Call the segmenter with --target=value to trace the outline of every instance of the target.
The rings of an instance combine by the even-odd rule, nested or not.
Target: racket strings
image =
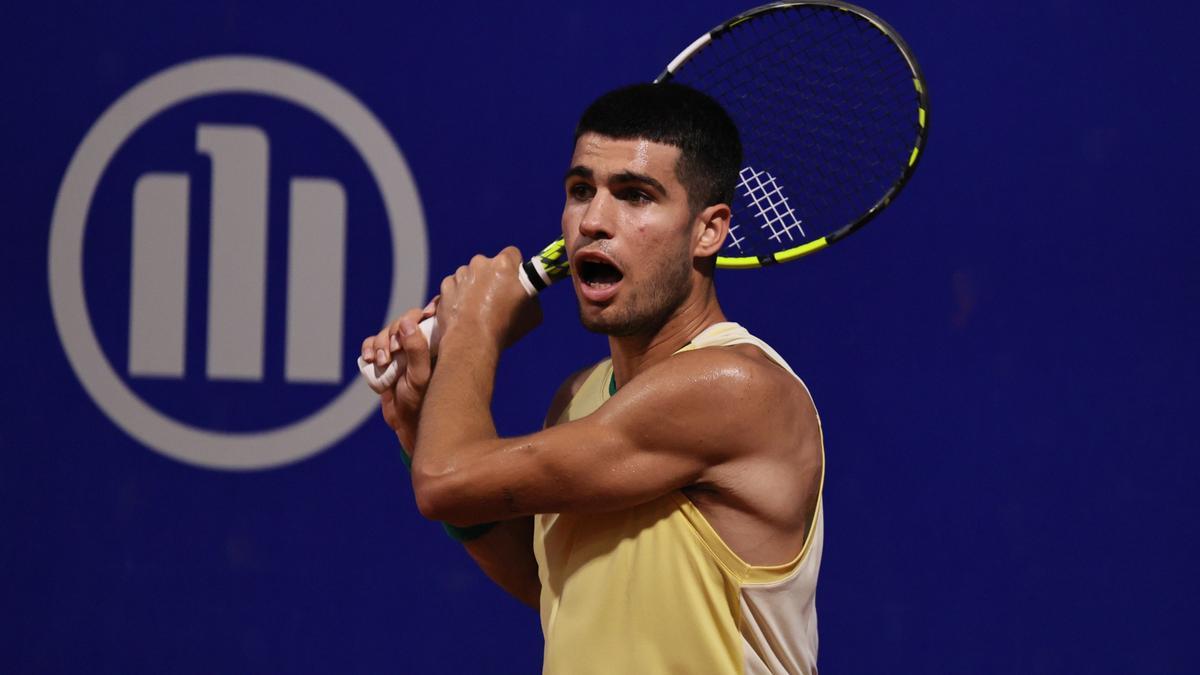
[[[916,110],[919,105],[911,68],[900,49],[874,25],[858,15],[827,6],[804,5],[768,11],[733,26],[683,64],[673,79],[705,91],[724,105],[741,132],[745,158],[733,206],[732,233],[723,254],[737,256],[765,256],[832,233],[861,218],[902,175],[919,132]]]
[[[802,238],[806,236],[801,224],[783,191],[783,186],[778,184],[775,176],[766,171],[756,171],[752,166],[747,166],[740,171],[738,186],[741,190],[741,195],[752,203],[756,217],[762,220],[761,228],[770,232],[768,239],[778,243],[783,243],[783,236],[789,241],[795,241],[791,230],[796,229]],[[741,244],[735,241],[734,246],[740,248]],[[733,225],[731,230],[736,229],[740,225]]]

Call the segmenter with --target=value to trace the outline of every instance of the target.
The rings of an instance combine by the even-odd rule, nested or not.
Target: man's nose
[[[589,202],[580,222],[579,229],[581,235],[593,240],[608,239],[613,236],[613,229],[614,217],[613,208],[615,200],[606,192],[601,191],[596,193]]]

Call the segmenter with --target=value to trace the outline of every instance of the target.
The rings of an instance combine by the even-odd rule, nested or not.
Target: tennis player
[[[519,600],[541,610],[545,673],[816,673],[817,629],[814,599],[822,546],[823,445],[819,420],[809,393],[778,353],[724,316],[713,285],[715,258],[726,237],[742,151],[735,126],[717,102],[682,85],[656,84],[626,87],[600,97],[582,114],[566,179],[562,225],[582,322],[588,329],[609,335],[611,357],[568,378],[552,402],[545,430],[515,438],[498,438],[490,412],[494,376],[501,353],[540,321],[540,309],[517,282],[521,253],[510,247],[492,258],[477,256],[441,283],[440,296],[424,309],[412,309],[363,344],[363,359],[383,365],[397,349],[407,353],[407,371],[382,397],[383,415],[410,456],[414,490],[421,514],[445,522],[488,576]],[[417,322],[435,313],[443,331],[435,368]]]

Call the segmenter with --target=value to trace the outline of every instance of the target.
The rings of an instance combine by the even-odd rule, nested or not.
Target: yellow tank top
[[[631,509],[599,514],[543,514],[535,516],[534,547],[541,583],[540,614],[545,641],[544,674],[633,674],[816,673],[817,644],[815,593],[823,540],[823,517],[820,494],[805,546],[794,560],[778,566],[751,566],[740,559],[724,542],[686,495],[677,491]],[[597,410],[611,395],[612,366],[608,359],[593,369],[559,420],[576,420]],[[714,324],[694,339],[686,349],[752,343],[791,373],[791,369],[775,351],[734,322]]]

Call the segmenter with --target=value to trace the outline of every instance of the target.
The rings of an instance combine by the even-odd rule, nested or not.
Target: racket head
[[[838,241],[864,226],[891,203],[912,175],[922,156],[928,132],[928,90],[916,58],[898,33],[875,14],[849,3],[828,0],[821,2],[779,2],[757,7],[726,21],[696,40],[673,60],[654,82],[680,82],[706,93],[720,103],[731,116],[741,135],[744,159],[732,211],[730,234],[716,262],[719,268],[745,269],[798,259]]]

